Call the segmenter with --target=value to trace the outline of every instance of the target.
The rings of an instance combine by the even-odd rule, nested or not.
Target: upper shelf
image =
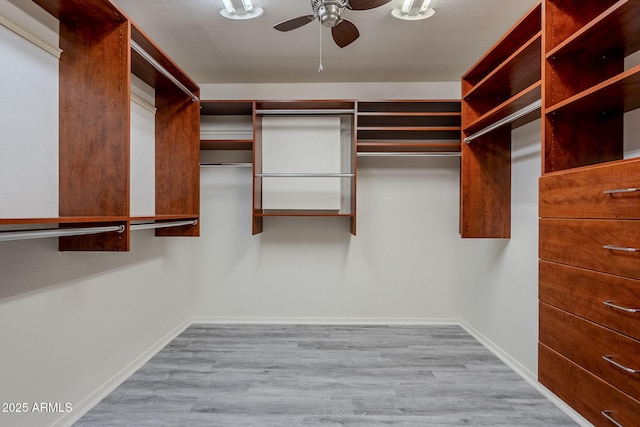
[[[539,31],[523,45],[518,49],[494,70],[486,75],[487,76],[467,91],[463,98],[470,103],[485,98],[500,99],[502,100],[507,99],[520,92],[535,82],[540,80],[541,76],[540,58],[541,56],[541,32]]]
[[[133,21],[131,24],[131,40],[132,44],[131,61],[131,66],[132,72],[150,86],[154,88],[158,88],[160,84],[168,79],[179,87],[195,101],[197,101],[198,85],[192,80],[136,25]],[[136,47],[136,45],[144,51],[140,52]],[[167,73],[162,73],[163,68]],[[146,54],[148,58],[143,57]]]
[[[396,101],[360,101],[357,105],[357,152],[417,152],[446,151],[455,152],[459,151],[460,138],[461,106],[459,100],[438,100],[428,101],[406,100]]]
[[[542,6],[539,2],[462,77],[463,107],[462,128],[467,142],[479,135],[490,132],[498,127],[508,125],[513,129],[540,117],[541,82],[542,28]]]
[[[537,34],[541,31],[541,5],[539,2],[535,7],[530,10],[519,22],[515,24],[511,31],[506,34],[462,77],[463,81],[471,86],[475,86],[503,65],[513,53],[519,50],[523,44],[523,40],[529,40],[535,38]]]
[[[573,114],[597,114],[608,113],[621,114],[636,109],[640,106],[640,93],[638,89],[640,86],[640,65],[628,70],[605,81],[552,106],[544,112],[548,115],[553,114],[558,115]]]
[[[610,7],[546,53],[547,60],[553,60],[587,52],[598,54],[611,51],[622,52],[626,57],[640,49],[640,33],[636,24],[640,18],[640,3],[632,0],[619,1]]]

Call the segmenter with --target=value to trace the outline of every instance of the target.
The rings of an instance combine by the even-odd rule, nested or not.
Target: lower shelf
[[[460,152],[460,141],[431,141],[427,142],[405,141],[359,141],[357,144],[357,153],[372,152]]]
[[[270,209],[268,210],[255,210],[255,216],[260,217],[299,217],[303,216],[328,217],[349,217],[353,215],[349,213],[340,212],[339,210],[274,210]]]

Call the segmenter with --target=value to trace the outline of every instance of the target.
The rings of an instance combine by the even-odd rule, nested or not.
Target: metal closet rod
[[[459,152],[362,152],[357,154],[358,157],[460,157],[461,153]]]
[[[116,226],[90,227],[82,228],[55,229],[16,231],[12,231],[0,232],[0,241],[9,241],[33,239],[41,238],[74,236],[97,234],[112,232],[123,233],[126,228],[124,225],[118,225]]]
[[[142,57],[158,71],[166,77],[191,98],[195,102],[200,99],[196,96],[174,76],[170,73],[159,63],[149,54],[140,46],[133,40],[131,40],[131,45],[132,49],[142,56]]]
[[[342,114],[354,114],[356,109],[280,109],[276,110],[276,109],[271,110],[267,109],[259,109],[261,110],[256,110],[256,114],[263,115],[323,115],[327,114],[331,115]]]
[[[521,109],[504,118],[465,138],[464,139],[465,143],[469,143],[473,140],[479,137],[500,127],[510,123],[534,111],[539,108],[541,108],[542,102],[541,100],[537,100],[537,101],[524,107]]]
[[[130,231],[149,229],[155,229],[175,227],[190,225],[194,226],[198,224],[198,220],[190,220],[186,221],[182,221],[164,222],[152,223],[134,224],[130,225]]]
[[[336,178],[351,178],[356,176],[352,173],[256,173],[255,177],[265,178],[276,177],[313,177]]]

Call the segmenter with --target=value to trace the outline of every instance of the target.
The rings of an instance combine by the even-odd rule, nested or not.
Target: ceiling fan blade
[[[390,2],[392,0],[349,0],[349,5],[350,9],[355,10],[366,10],[376,8]]]
[[[276,24],[274,27],[274,29],[285,32],[293,30],[303,26],[315,20],[315,15],[305,15],[307,16],[302,16]]]
[[[339,47],[343,48],[355,41],[360,35],[358,30],[356,26],[351,22],[347,20],[343,20],[336,25],[337,26],[332,27],[332,35],[335,42]]]

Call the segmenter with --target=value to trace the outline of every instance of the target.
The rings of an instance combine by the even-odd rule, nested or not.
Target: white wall
[[[457,321],[461,315],[457,299],[458,273],[458,213],[459,158],[360,158],[358,162],[357,215],[357,237],[350,235],[348,218],[264,218],[264,233],[251,236],[251,168],[202,168],[201,173],[201,194],[202,236],[197,243],[200,256],[193,296],[193,314],[200,321],[315,322],[406,322]],[[459,97],[459,83],[381,84],[369,83],[328,85],[318,84],[296,85],[202,85],[202,99],[443,99]]]
[[[461,299],[463,317],[468,326],[498,347],[516,365],[533,378],[537,378],[538,296],[538,180],[541,168],[540,146],[541,128],[540,119],[515,130],[512,134],[512,197],[511,239],[463,239],[461,255],[462,264]]]
[[[69,420],[85,411],[110,388],[126,378],[122,376],[148,356],[148,352],[182,329],[189,315],[190,251],[192,242],[186,238],[155,238],[152,231],[137,231],[132,234],[132,251],[128,253],[57,253],[57,239],[46,239],[0,243],[0,330],[2,378],[0,382],[0,402],[53,402],[72,403],[73,411],[67,414],[52,413],[0,414],[0,426],[49,426],[59,419]]]
[[[27,413],[7,413],[0,411],[0,425],[12,427],[66,425],[85,411],[170,338],[185,327],[190,316],[191,253],[193,238],[155,238],[152,231],[138,231],[131,234],[131,253],[59,253],[56,238],[0,243],[0,403],[27,403]],[[58,104],[57,59],[0,26],[0,167],[0,217],[56,217],[58,213],[58,166],[57,162]],[[32,2],[12,2],[0,0],[0,15],[7,16],[53,44],[58,40],[50,17]],[[71,413],[33,412],[33,405],[41,403],[56,405],[63,410],[69,402]],[[147,130],[153,139],[153,125]]]
[[[251,169],[202,169],[202,190],[203,238],[197,243],[203,247],[198,252],[206,256],[199,269],[194,292],[193,311],[197,319],[221,321],[425,321],[437,319],[459,320],[474,333],[487,340],[516,366],[535,378],[537,370],[537,191],[540,172],[540,120],[513,131],[512,208],[512,239],[460,239],[458,231],[458,160],[431,158],[397,159],[360,158],[358,168],[358,234],[354,238],[348,234],[347,225],[339,220],[277,219],[265,218],[265,233],[254,237],[250,236],[251,194]],[[300,99],[335,98],[376,99],[459,98],[459,83],[320,85],[202,85],[203,99]]]

